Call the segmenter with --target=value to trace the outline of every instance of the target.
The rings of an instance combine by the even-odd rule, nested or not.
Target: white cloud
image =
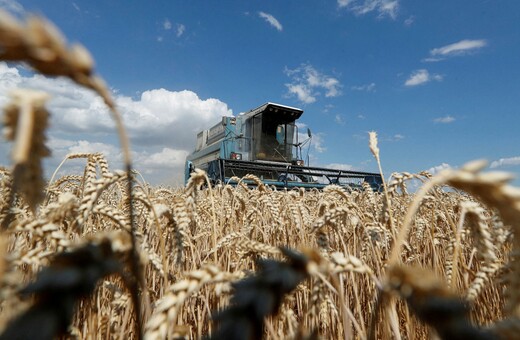
[[[177,29],[176,36],[179,37],[183,35],[186,29],[185,25],[183,24],[177,24]]]
[[[300,101],[307,104],[315,102],[317,97],[321,95],[319,91],[320,89],[325,90],[325,97],[336,97],[340,95],[342,86],[337,79],[323,74],[319,72],[312,66],[308,64],[302,64],[301,66],[293,70],[286,69],[285,74],[292,78],[292,83],[285,84],[288,89],[289,95],[295,95],[298,99]]]
[[[412,15],[410,16],[406,19],[404,21],[404,25],[409,27],[410,26],[414,23],[416,18],[414,17],[416,16]]]
[[[173,166],[180,167],[184,166],[184,164],[186,157],[189,153],[184,150],[177,150],[169,148],[164,148],[159,152],[153,153],[143,159],[142,164],[146,167],[156,167]]]
[[[491,168],[498,168],[510,166],[516,166],[520,165],[520,156],[516,156],[514,157],[506,158],[502,158],[498,160],[491,162],[490,167]]]
[[[20,15],[24,15],[25,11],[24,7],[17,1],[13,0],[0,0],[0,8],[5,10],[13,14]]]
[[[399,8],[399,0],[338,0],[338,6],[341,8],[345,8],[350,11],[351,11],[356,15],[364,15],[371,12],[377,12],[379,18],[388,17],[395,19]]]
[[[119,96],[117,102],[120,107],[129,130],[131,136],[146,145],[176,145],[183,149],[191,147],[197,132],[214,124],[222,116],[229,116],[233,114],[226,104],[217,99],[210,98],[205,100],[200,99],[196,93],[187,90],[176,92],[162,89],[144,91],[138,101],[128,97]]]
[[[282,31],[283,29],[283,28],[280,22],[272,15],[261,11],[257,14],[272,26],[272,27],[276,28],[278,31]]]
[[[5,93],[10,89],[16,88],[18,84],[22,81],[19,71],[13,67],[9,67],[6,63],[0,62],[0,94]]]
[[[80,140],[78,141],[73,141],[73,144],[68,146],[68,153],[103,153],[107,159],[117,162],[121,161],[121,153],[115,145],[111,144],[96,142],[91,142],[84,140]]]
[[[166,147],[159,151],[151,153],[147,151],[143,151],[138,153],[134,153],[134,158],[137,170],[144,176],[145,180],[150,181],[153,176],[156,183],[169,183],[175,185],[183,185],[184,177],[184,162],[189,152],[185,150],[177,150]]]
[[[174,23],[172,22],[167,18],[161,23],[163,31],[172,31],[172,29],[174,33],[177,38],[181,37],[185,32],[186,31],[186,27],[184,24],[180,23]],[[165,37],[161,35],[157,37],[157,41],[160,42],[164,41]],[[171,33],[161,32],[165,34],[169,34]]]
[[[178,162],[181,157],[194,149],[197,132],[218,122],[221,116],[229,116],[233,114],[226,104],[217,99],[201,99],[193,91],[169,91],[165,89],[154,89],[143,92],[138,99],[114,94],[116,103],[122,115],[125,126],[131,139],[132,150],[142,158],[136,157],[135,167],[139,168],[138,160],[145,160],[143,164],[157,167],[162,156],[173,166],[167,170],[156,169],[154,179],[165,178],[163,171],[173,174],[184,172]],[[0,106],[8,101],[7,94],[10,90],[19,87],[43,90],[51,95],[47,107],[51,113],[51,126],[48,132],[49,138],[58,151],[51,147],[54,160],[50,162],[56,166],[68,152],[106,152],[110,154],[110,161],[117,161],[119,152],[119,144],[115,135],[114,124],[104,104],[92,91],[81,88],[62,78],[50,79],[38,75],[22,76],[16,68],[9,67],[4,63],[0,63]],[[0,156],[0,164],[8,164],[4,151]],[[111,148],[104,147],[109,144]]]
[[[413,72],[406,81],[404,85],[407,86],[415,86],[423,84],[429,82],[433,80],[438,81],[442,81],[443,77],[442,75],[436,74],[431,74],[425,69],[421,69]]]
[[[393,19],[395,19],[397,15],[399,5],[399,1],[388,1],[382,0],[384,1],[380,1],[381,4],[378,9],[379,15],[381,17],[389,16]]]
[[[316,101],[316,99],[312,94],[312,92],[310,88],[304,84],[286,84],[286,86],[290,95],[296,95],[299,101],[303,103],[308,104],[312,103]]]
[[[170,30],[172,28],[172,24],[170,20],[169,19],[165,19],[163,23],[163,26],[164,30]]]
[[[351,3],[355,1],[356,0],[338,0],[338,6],[341,7],[346,7],[350,5]]]
[[[325,105],[325,106],[323,110],[324,114],[325,113],[331,112],[329,111],[334,108],[334,105],[330,104],[329,104]]]
[[[454,122],[456,119],[453,117],[449,115],[446,116],[442,117],[441,117],[434,119],[435,124],[436,123],[439,123],[446,124]]]
[[[151,152],[147,149],[132,152],[134,168],[142,174],[147,181],[155,183],[183,184],[183,175],[185,158],[190,153],[185,150],[179,150],[165,147],[155,152]],[[116,145],[112,144],[82,140],[72,140],[56,138],[50,138],[47,144],[52,150],[54,160],[48,161],[51,169],[55,168],[58,160],[65,159],[66,155],[81,153],[102,153],[107,160],[111,171],[124,168],[123,163],[122,151]],[[82,172],[86,162],[83,158],[78,160],[68,160],[60,169],[59,176],[66,174],[77,174]]]
[[[405,84],[407,86],[415,86],[429,81],[429,72],[424,69],[413,72],[410,76],[406,81]]]
[[[435,166],[432,167],[426,170],[428,172],[433,175],[434,175],[445,169],[451,169],[452,167],[452,166],[446,163],[442,163],[442,164]]]
[[[346,122],[343,116],[344,115],[336,114],[335,117],[334,121],[338,124],[343,126],[346,125]]]
[[[318,153],[322,153],[326,151],[326,147],[324,145],[323,133],[317,132],[312,132],[312,138],[303,147],[303,149],[310,147],[313,151]],[[307,134],[307,125],[302,123],[297,123],[298,129],[299,129],[298,136],[298,141],[301,142],[308,140],[309,138]],[[304,149],[303,152],[307,152]]]
[[[478,49],[485,47],[487,44],[486,40],[480,39],[482,40],[462,40],[458,42],[437,48],[432,49],[430,52],[430,56],[450,56],[465,55],[473,52]]]
[[[350,171],[355,170],[354,166],[349,164],[339,163],[331,163],[324,166],[326,168],[339,170],[343,170]]]
[[[304,123],[299,121],[296,121],[295,123],[298,128],[298,129],[303,130],[301,129],[306,129],[308,127],[307,124]]]
[[[107,160],[111,171],[124,168],[122,153],[119,147],[114,144],[95,141],[66,139],[58,138],[51,134],[46,145],[51,149],[52,153],[51,157],[44,160],[46,171],[46,176],[50,178],[52,174],[57,168],[58,164],[69,155],[81,153],[102,153]],[[77,175],[82,173],[86,164],[86,159],[69,159],[59,168],[58,176],[74,174]]]
[[[390,142],[398,142],[404,139],[406,137],[402,134],[396,133],[398,134],[390,135],[385,135],[379,136],[379,140],[381,141]]]
[[[323,133],[313,133],[312,138],[312,144],[311,144],[313,148],[316,152],[321,153],[325,152],[327,149],[324,145]]]
[[[445,60],[445,58],[439,57],[426,57],[428,58],[424,58],[420,61],[425,62],[436,62],[440,61]]]
[[[369,83],[371,84],[367,84],[356,86],[352,86],[351,89],[357,91],[361,91],[374,92],[375,90],[376,84],[374,83]]]

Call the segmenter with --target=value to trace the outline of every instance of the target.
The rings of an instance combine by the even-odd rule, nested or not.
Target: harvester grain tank
[[[197,134],[196,150],[186,158],[185,178],[186,182],[194,168],[205,170],[213,183],[233,181],[234,176],[240,178],[248,174],[253,174],[262,180],[265,184],[288,188],[296,187],[313,188],[322,188],[327,185],[334,184],[352,188],[361,186],[363,182],[367,183],[375,190],[379,190],[382,183],[381,176],[376,173],[352,171],[314,167],[305,164],[302,153],[302,147],[313,137],[307,129],[308,138],[300,143],[298,139],[299,134],[296,122],[304,112],[300,109],[273,103],[268,103],[235,117],[222,117],[220,121],[209,129],[201,131]]]

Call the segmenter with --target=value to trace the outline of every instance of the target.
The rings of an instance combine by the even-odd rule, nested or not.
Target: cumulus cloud
[[[66,148],[68,154],[85,153],[100,153],[104,154],[106,158],[118,163],[121,161],[121,153],[118,147],[112,144],[103,143],[97,142],[90,142],[86,140],[73,141],[71,140],[62,140],[60,144],[68,146]],[[51,142],[50,145],[55,145],[56,143]]]
[[[17,87],[17,86],[22,80],[18,69],[11,67],[9,67],[6,63],[0,62],[0,95],[5,93],[9,90]],[[2,100],[1,96],[0,100]],[[5,101],[5,96],[4,99]]]
[[[295,95],[298,99],[301,102],[307,104],[315,102],[316,100],[315,96],[312,95],[312,91],[309,87],[304,84],[285,84],[288,89],[288,91],[289,95]]]
[[[462,40],[458,42],[440,47],[439,48],[435,48],[430,51],[430,55],[434,57],[437,56],[447,57],[451,56],[466,55],[484,47],[487,45],[487,41],[483,39],[478,40]]]
[[[431,74],[425,69],[421,69],[413,72],[412,73],[407,80],[406,80],[404,85],[410,87],[419,85],[424,84],[433,80],[438,81],[442,81],[443,77],[442,75],[436,74]]]
[[[158,150],[149,148],[133,150],[132,152],[134,168],[142,174],[147,182],[157,184],[161,183],[183,185],[183,175],[185,158],[190,153],[186,150],[180,150],[164,147]],[[82,153],[102,153],[109,163],[109,167],[111,171],[124,168],[122,152],[117,145],[100,142],[84,140],[74,140],[57,138],[51,137],[47,144],[51,149],[54,157],[46,162],[51,170],[55,169],[59,161],[65,159],[68,155]],[[66,162],[60,169],[58,175],[73,174],[82,173],[86,162],[84,159],[73,159]]]
[[[369,13],[373,12],[377,12],[379,18],[388,17],[395,19],[399,8],[399,0],[338,0],[338,6],[341,8],[345,8],[355,14],[360,16]]]
[[[263,18],[267,22],[273,27],[279,31],[282,31],[283,29],[283,25],[282,27],[281,23],[272,15],[261,11],[258,13],[259,17]]]
[[[435,123],[439,123],[446,124],[454,122],[456,119],[453,117],[449,115],[447,115],[443,117],[435,118],[434,121]]]
[[[164,167],[173,165],[179,167],[184,165],[185,159],[189,153],[184,150],[177,150],[164,147],[161,151],[151,154],[147,156],[143,157],[143,164],[146,168],[153,167]],[[141,153],[141,158],[143,155]]]
[[[185,150],[178,150],[166,147],[161,150],[156,152],[141,151],[141,152],[134,153],[134,157],[137,170],[141,172],[141,173],[147,181],[152,181],[158,183],[167,183],[175,185],[183,185],[184,169],[184,163],[187,156],[190,152]]]
[[[428,172],[433,175],[434,175],[445,169],[450,169],[453,167],[447,163],[442,163],[439,165],[437,165],[430,168],[426,170]]]
[[[71,139],[56,137],[57,133],[50,133],[48,138],[47,145],[52,151],[51,157],[43,160],[48,178],[55,171],[60,163],[69,155],[83,153],[102,153],[109,163],[109,168],[112,171],[124,168],[122,152],[118,146],[112,143],[107,143],[96,141],[90,141],[83,139],[79,139],[75,140]],[[57,176],[76,174],[82,174],[86,163],[86,159],[82,158],[76,159],[68,159],[59,169]]]
[[[154,179],[165,178],[164,173],[177,174],[180,179],[183,171],[182,164],[186,155],[194,149],[197,132],[218,122],[221,116],[229,116],[233,114],[226,104],[217,99],[202,99],[193,91],[171,91],[164,89],[154,89],[143,92],[139,98],[115,95],[115,101],[121,113],[131,141],[132,149],[138,156],[134,165],[138,168],[142,165],[150,167],[154,172]],[[81,88],[62,78],[51,79],[36,75],[24,76],[15,68],[0,62],[0,106],[7,102],[6,92],[17,87],[29,88],[47,91],[51,96],[47,106],[51,114],[51,127],[48,132],[54,159],[51,163],[55,165],[69,152],[101,152],[109,154],[109,161],[118,162],[119,148],[113,122],[108,111],[102,101],[92,91]],[[5,151],[0,156],[0,164],[8,164]]]
[[[490,163],[490,168],[498,168],[512,166],[516,166],[520,165],[520,156],[516,156],[514,157],[506,158],[502,158],[494,161]]]
[[[291,83],[285,84],[288,90],[288,95],[297,97],[299,101],[306,104],[315,102],[317,97],[321,95],[320,90],[325,90],[325,97],[336,97],[341,95],[341,88],[342,86],[336,78],[323,74],[316,70],[312,65],[304,64],[294,70],[286,69],[284,73],[292,79]]]

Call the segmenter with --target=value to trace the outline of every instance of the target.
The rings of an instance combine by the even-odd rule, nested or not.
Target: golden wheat
[[[101,282],[79,300],[70,328],[62,335],[79,338],[141,339],[141,319],[145,324],[145,339],[187,338],[192,339],[221,334],[217,324],[211,324],[215,311],[219,319],[238,306],[233,294],[249,294],[255,304],[275,299],[255,321],[262,320],[257,337],[286,338],[318,335],[323,338],[427,338],[431,333],[424,322],[444,337],[474,334],[515,338],[520,328],[520,229],[520,189],[509,186],[510,174],[482,172],[484,162],[471,163],[457,170],[446,170],[434,177],[427,173],[394,173],[377,193],[365,183],[362,190],[349,190],[331,185],[322,190],[276,190],[265,185],[256,175],[232,178],[230,183],[211,183],[203,171],[196,169],[184,189],[152,188],[131,169],[129,147],[120,116],[103,82],[93,74],[93,61],[87,51],[78,45],[69,47],[57,29],[41,17],[30,17],[23,23],[0,11],[0,60],[25,61],[42,74],[66,77],[99,93],[110,108],[118,127],[127,171],[111,172],[104,156],[97,153],[70,154],[64,159],[86,159],[83,173],[56,178],[59,166],[47,184],[42,181],[40,159],[47,154],[44,134],[46,117],[45,95],[18,91],[3,113],[7,138],[14,141],[14,170],[0,167],[0,219],[3,231],[0,236],[0,327],[8,330],[27,309],[48,307],[38,299],[28,299],[18,294],[49,270],[61,270],[58,259],[77,254],[61,264],[81,262],[85,254],[74,252],[87,249],[100,266],[117,263],[121,271],[103,270],[97,278]],[[381,154],[375,132],[369,133],[369,147],[382,174]],[[423,183],[417,194],[408,193],[407,182],[414,179]],[[270,299],[263,300],[246,289],[261,291]],[[19,181],[31,176],[30,187]],[[448,323],[437,322],[445,316],[450,311]],[[234,326],[233,320],[220,320],[222,324]],[[74,268],[79,271],[92,262]]]

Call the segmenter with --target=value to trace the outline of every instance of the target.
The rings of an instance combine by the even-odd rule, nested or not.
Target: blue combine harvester
[[[221,121],[209,129],[198,133],[195,151],[187,157],[185,168],[185,180],[188,181],[191,172],[196,168],[205,170],[213,183],[229,183],[234,184],[233,177],[240,178],[248,174],[252,174],[258,177],[267,185],[271,185],[281,188],[303,187],[308,188],[322,188],[330,184],[335,184],[351,188],[360,188],[363,182],[368,183],[376,192],[381,189],[382,180],[380,174],[374,173],[312,167],[305,165],[302,155],[302,147],[313,138],[309,130],[307,130],[307,140],[298,143],[298,128],[295,121],[304,113],[302,109],[271,103],[267,103],[259,107],[236,117],[222,117]]]

